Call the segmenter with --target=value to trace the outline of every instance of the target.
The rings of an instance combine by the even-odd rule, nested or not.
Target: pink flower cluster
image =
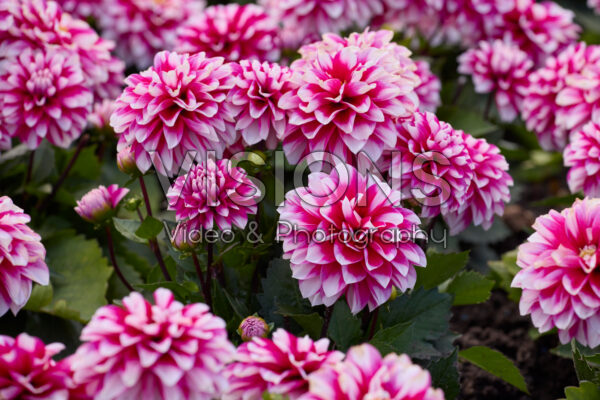
[[[420,84],[414,89],[419,99],[419,110],[435,113],[437,109],[441,104],[441,98],[440,94],[442,86],[440,80],[431,70],[430,64],[424,60],[416,60],[415,63],[417,67],[415,72],[420,80]]]
[[[536,133],[543,148],[547,150],[563,150],[568,141],[569,135],[578,130],[590,120],[600,121],[600,99],[597,88],[600,83],[600,46],[594,45],[587,45],[581,42],[566,49],[555,57],[550,57],[542,68],[529,75],[529,83],[523,103],[522,116],[526,123],[528,129]]]
[[[176,51],[184,53],[191,53],[204,52],[210,57],[223,57],[229,61],[251,60],[266,61],[277,61],[280,56],[280,45],[277,22],[261,7],[253,4],[240,5],[235,3],[226,5],[217,5],[209,7],[203,12],[193,16],[183,27],[178,30]]]
[[[343,362],[330,366],[326,366],[309,376],[309,392],[305,395],[300,397],[300,400],[328,400],[332,399],[343,400],[373,399],[416,400],[444,400],[444,394],[441,389],[433,389],[430,373],[416,364],[413,364],[408,355],[399,355],[392,353],[382,357],[377,349],[368,343],[350,348]]]
[[[247,226],[248,215],[257,213],[257,205],[261,195],[259,188],[250,180],[244,170],[235,166],[232,161],[225,159],[215,161],[209,158],[208,160],[195,166],[186,174],[177,178],[175,182],[168,192],[169,209],[175,211],[177,222],[185,223],[186,227],[191,230],[212,229],[216,226],[223,231],[231,230],[234,226],[243,229]]]
[[[481,41],[477,48],[470,49],[459,57],[459,65],[458,72],[472,76],[476,93],[492,93],[502,121],[511,122],[518,116],[522,107],[523,97],[529,82],[528,77],[535,65],[526,52],[522,51],[516,45],[498,40],[491,42]]]
[[[513,185],[513,180],[507,172],[508,164],[496,145],[488,143],[485,139],[477,139],[462,131],[458,131],[432,114],[419,112],[410,120],[399,124],[398,129],[399,134],[398,143],[392,154],[390,174],[393,183],[402,188],[404,199],[413,199],[422,205],[422,217],[429,218],[441,215],[449,226],[451,234],[456,234],[465,229],[469,224],[480,225],[485,229],[490,229],[495,215],[503,215],[504,206],[510,199],[509,187]]]
[[[124,399],[191,399],[208,400],[220,397],[227,387],[227,381],[223,374],[224,367],[232,358],[234,351],[233,345],[228,341],[224,321],[210,313],[207,306],[200,303],[184,305],[175,300],[170,290],[160,288],[154,292],[154,305],[144,299],[141,294],[134,292],[122,300],[123,306],[110,305],[100,308],[81,334],[82,344],[70,361],[75,382],[84,387],[88,395],[94,398],[111,400]]]
[[[520,301],[520,310],[522,315],[531,314],[532,322],[542,333],[557,327],[561,343],[567,343],[574,338],[580,343],[593,348],[600,345],[600,272],[598,268],[600,235],[600,199],[587,199],[576,201],[573,206],[560,212],[552,210],[549,214],[539,217],[533,226],[535,233],[529,237],[528,242],[520,246],[517,263],[521,269],[514,278],[511,286],[523,289]]]
[[[0,17],[3,22],[0,26],[1,57],[0,70],[0,104],[4,104],[0,117],[0,124],[9,136],[18,138],[33,149],[45,138],[57,146],[67,147],[80,136],[94,100],[98,101],[118,95],[123,77],[124,64],[110,54],[115,44],[101,38],[86,22],[75,19],[62,11],[55,2],[47,0],[3,0],[0,4]]]
[[[364,177],[352,166],[339,163],[331,173],[314,172],[308,176],[308,187],[298,188],[287,193],[285,201],[277,208],[280,215],[279,239],[283,241],[284,259],[290,259],[293,278],[298,280],[303,297],[308,298],[313,306],[322,305],[331,306],[344,295],[352,312],[356,314],[368,305],[371,311],[390,299],[394,286],[405,292],[414,286],[416,279],[415,266],[425,267],[426,263],[425,255],[420,247],[414,243],[415,229],[421,224],[419,219],[412,211],[398,206],[402,193],[390,188],[387,184],[372,176]]]
[[[15,314],[27,303],[32,291],[32,281],[42,285],[49,285],[49,271],[45,261],[46,251],[41,241],[41,237],[26,225],[30,222],[30,217],[21,209],[15,205],[9,197],[3,195],[0,199],[0,317],[10,310]]]

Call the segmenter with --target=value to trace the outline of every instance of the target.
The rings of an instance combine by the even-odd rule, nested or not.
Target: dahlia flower
[[[596,14],[600,14],[600,0],[587,0],[587,5],[594,10]]]
[[[139,170],[145,173],[151,168],[153,160],[160,174],[172,176],[179,170],[188,152],[199,161],[205,157],[206,151],[214,150],[220,158],[226,146],[235,143],[234,115],[227,100],[227,94],[234,84],[235,80],[232,76],[232,67],[221,58],[208,58],[203,52],[193,55],[161,52],[156,55],[153,67],[140,73],[129,76],[126,80],[128,86],[116,102],[116,109],[109,122],[119,136],[118,150],[131,145]]]
[[[100,223],[111,217],[114,213],[122,199],[129,193],[129,189],[125,188],[121,188],[116,184],[112,184],[108,188],[102,185],[85,194],[77,203],[75,210],[84,220],[95,224]]]
[[[510,192],[509,187],[513,185],[513,180],[507,172],[509,165],[497,146],[490,144],[484,139],[478,139],[461,131],[462,136],[472,162],[473,176],[459,210],[451,212],[444,213],[443,217],[450,229],[450,234],[454,235],[465,229],[472,223],[476,226],[480,225],[487,231],[492,225],[495,215],[503,216],[505,203],[510,202]]]
[[[502,28],[494,38],[506,39],[517,44],[519,48],[531,57],[537,64],[541,64],[549,56],[555,55],[578,39],[581,28],[573,22],[574,12],[563,8],[553,1],[536,2],[535,0],[513,0],[509,2],[514,5],[511,11],[504,13]]]
[[[114,41],[117,45],[116,52],[119,57],[126,61],[128,65],[134,65],[139,69],[144,69],[151,65],[155,54],[162,50],[172,50],[176,44],[177,30],[191,17],[201,12],[204,6],[204,0],[102,0],[100,11],[97,16],[98,22],[104,37]]]
[[[361,36],[345,40],[328,35],[323,42],[304,49],[302,58],[292,64],[291,90],[285,93],[279,101],[279,106],[289,112],[288,128],[283,138],[283,148],[290,163],[297,164],[302,157],[316,151],[326,151],[334,154],[346,162],[351,162],[360,151],[366,152],[374,161],[378,159],[385,148],[393,147],[396,142],[395,121],[409,116],[418,108],[418,98],[414,90],[420,83],[415,71],[417,66],[407,56],[411,54],[405,47],[389,44],[391,37],[390,32],[385,32],[386,41],[381,41],[378,35],[370,36],[368,31],[362,38],[376,41],[371,44],[367,43],[353,44],[352,41],[361,42]]]
[[[451,127],[448,123],[438,120],[434,114],[417,112],[413,118],[398,125],[398,142],[392,153],[390,176],[395,187],[401,188],[404,199],[412,198],[417,200],[422,206],[421,216],[427,218],[458,211],[465,202],[467,195],[467,190],[473,177],[473,162],[470,158],[468,149],[462,134]]]
[[[369,344],[363,344],[349,349],[344,361],[335,365],[329,365],[308,376],[310,391],[299,399],[304,400],[328,400],[383,399],[406,400],[444,400],[442,389],[433,389],[430,373],[413,363],[407,355],[399,355],[392,353],[382,357],[376,348]]]
[[[94,93],[96,99],[115,98],[120,92],[120,87],[123,81],[124,64],[110,53],[114,47],[114,43],[101,38],[86,22],[74,18],[69,14],[62,11],[54,1],[40,0],[3,0],[4,15],[2,19],[7,22],[0,26],[0,42],[3,50],[3,55],[20,55],[26,48],[42,49],[48,46],[58,46],[77,54],[70,57],[79,57],[86,84]]]
[[[234,3],[225,5],[217,5],[209,7],[201,13],[191,18],[182,28],[178,29],[176,51],[191,53],[204,52],[211,57],[221,56],[230,61],[237,61],[246,59],[262,61],[277,61],[280,56],[280,47],[277,22],[261,7],[253,4],[240,5]]]
[[[42,285],[49,285],[49,271],[45,261],[46,252],[39,235],[26,225],[31,219],[23,210],[13,204],[12,200],[6,196],[1,196],[0,202],[0,316],[4,315],[9,309],[15,314],[27,303],[32,291],[32,281]]]
[[[225,374],[228,379],[229,389],[222,400],[261,400],[265,391],[272,394],[280,394],[294,400],[307,391],[308,387],[308,376],[319,369],[329,365],[334,365],[343,359],[343,353],[336,351],[328,351],[329,339],[321,339],[314,342],[307,336],[298,338],[282,329],[278,329],[273,334],[273,339],[255,337],[249,342],[244,343],[238,347],[234,360],[225,370]]]
[[[527,54],[514,45],[498,40],[491,42],[481,41],[477,48],[470,49],[459,57],[459,73],[472,76],[476,93],[493,93],[496,105],[502,121],[511,122],[518,116],[521,108],[523,96],[528,84],[528,76],[535,65]]]
[[[423,60],[417,60],[415,63],[417,67],[416,74],[419,78],[421,82],[415,89],[415,91],[419,99],[419,110],[421,111],[434,113],[441,104],[441,99],[440,95],[441,89],[441,81],[431,70],[428,62]]]
[[[586,196],[595,197],[600,197],[600,120],[598,123],[590,122],[571,136],[570,141],[564,152],[564,163],[566,167],[570,167],[567,177],[567,181],[569,188],[572,193],[583,191]]]
[[[287,125],[286,113],[278,106],[278,102],[284,92],[288,89],[291,73],[287,67],[282,67],[278,64],[260,63],[256,61],[242,60],[236,72],[237,77],[235,85],[229,93],[229,101],[233,106],[235,114],[238,115],[235,128],[240,131],[245,145],[252,146],[263,140],[269,149],[275,149],[283,136]]]
[[[104,99],[103,101],[94,103],[92,112],[87,116],[88,124],[97,129],[102,129],[109,126],[111,114],[115,111],[115,100]]]
[[[548,214],[538,217],[533,227],[536,232],[528,238],[528,242],[520,246],[517,261],[518,266],[522,268],[513,279],[512,286],[523,289],[520,301],[520,311],[522,315],[531,314],[533,324],[543,333],[555,327],[558,329],[560,341],[567,344],[573,337],[582,344],[593,348],[600,344],[600,271],[596,268],[598,264],[598,245],[600,241],[600,199],[587,199],[576,200],[573,206],[560,212],[553,210]]]
[[[131,149],[131,147],[123,147],[117,154],[117,166],[120,171],[128,175],[137,175],[140,174],[135,161],[135,157]]]
[[[380,0],[309,0],[302,2],[294,0],[260,0],[259,3],[272,14],[274,19],[282,24],[281,36],[285,47],[296,50],[301,44],[306,44],[314,39],[318,40],[318,36],[325,33],[338,33],[355,25],[362,29],[368,25],[372,16],[384,12]]]
[[[226,387],[226,381],[223,375],[224,366],[233,357],[234,347],[228,340],[224,321],[210,313],[207,305],[199,303],[184,305],[174,300],[173,294],[168,289],[160,288],[154,292],[154,305],[147,301],[141,294],[134,292],[122,300],[123,306],[110,305],[100,308],[82,332],[81,338],[83,342],[71,360],[75,382],[83,384],[95,399],[115,400],[120,399],[190,399],[207,400],[218,398]]]
[[[10,136],[16,137],[31,149],[36,149],[45,137],[54,145],[65,148],[80,136],[86,124],[86,118],[91,109],[93,98],[91,91],[86,87],[80,64],[70,53],[57,49],[48,48],[47,51],[26,49],[20,56],[3,61],[0,67],[0,76],[4,78],[0,83],[0,100],[3,106],[0,118]]]
[[[578,129],[590,119],[593,113],[593,105],[583,101],[578,102],[579,96],[586,96],[591,94],[581,89],[581,81],[577,79],[586,66],[591,67],[598,58],[600,46],[587,46],[583,41],[567,48],[556,56],[547,59],[544,67],[530,74],[522,109],[522,117],[525,121],[528,129],[536,133],[542,148],[546,150],[563,150],[568,140],[569,133]],[[559,92],[561,96],[559,105]]]
[[[0,334],[0,398],[7,400],[17,400],[21,399],[34,400],[69,400],[69,390],[72,385],[68,365],[64,362],[56,362],[51,358],[60,352],[66,347],[60,343],[54,343],[46,345],[38,338],[23,333],[14,338]]]
[[[298,280],[302,295],[310,300],[313,306],[322,305],[331,306],[344,294],[351,311],[355,314],[367,306],[372,310],[384,303],[390,298],[394,286],[404,292],[414,286],[416,278],[415,266],[426,266],[425,255],[420,247],[412,241],[421,220],[411,211],[398,206],[401,196],[400,192],[392,189],[384,182],[373,176],[363,177],[352,165],[338,164],[331,173],[314,172],[309,175],[308,186],[287,192],[285,201],[279,206],[280,222],[278,236],[283,242],[284,258],[290,260],[293,277]]]
[[[8,150],[10,150],[12,146],[11,139],[9,135],[6,131],[4,127],[0,126],[0,152]],[[0,101],[0,108],[1,106],[1,99]],[[0,116],[0,120],[1,122],[1,118]]]
[[[265,321],[265,320],[257,316],[249,316],[244,319],[240,324],[238,328],[238,332],[243,341],[249,341],[255,337],[266,338],[270,331],[269,325]]]
[[[90,17],[94,17],[98,12],[99,4],[98,0],[54,0],[59,4],[62,10],[80,19],[84,20]]]
[[[243,230],[248,223],[248,215],[257,213],[257,205],[261,195],[260,189],[250,180],[244,170],[234,166],[232,161],[225,159],[215,161],[210,158],[205,162],[201,163],[194,167],[186,174],[177,178],[175,182],[168,192],[169,210],[175,210],[177,222],[185,221],[189,229],[213,229],[215,224],[223,231],[231,230],[235,226]]]

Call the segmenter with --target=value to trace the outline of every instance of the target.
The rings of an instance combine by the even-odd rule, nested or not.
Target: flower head
[[[415,72],[421,83],[414,89],[419,99],[419,110],[421,111],[434,113],[441,104],[441,100],[440,93],[442,88],[440,79],[431,71],[429,63],[423,60],[414,61],[418,69]]]
[[[328,350],[329,340],[324,338],[314,342],[307,336],[298,338],[282,329],[278,329],[273,334],[273,339],[255,337],[249,342],[244,343],[238,347],[233,363],[228,366],[224,374],[228,377],[229,389],[223,400],[257,400],[262,399],[263,392],[284,395],[294,400],[307,391],[308,387],[307,377],[312,373],[325,366],[337,363],[344,357],[342,352]]]
[[[54,0],[59,4],[62,10],[80,19],[85,19],[97,15],[98,9],[98,0]]]
[[[233,4],[211,6],[188,21],[178,32],[176,51],[191,53],[204,52],[211,57],[221,56],[230,61],[250,60],[267,61],[278,61],[280,54],[280,46],[277,23],[262,7],[252,4],[241,5],[233,3]]]
[[[266,338],[270,331],[269,325],[265,321],[265,320],[257,316],[249,316],[244,319],[240,324],[238,328],[238,332],[243,341],[250,341],[254,337]]]
[[[582,344],[591,347],[599,346],[600,342],[600,271],[598,267],[598,245],[600,241],[600,199],[587,199],[577,200],[572,206],[560,212],[553,210],[548,214],[538,217],[533,227],[535,233],[529,237],[527,242],[519,247],[517,263],[521,269],[513,279],[512,286],[523,289],[520,301],[520,310],[522,315],[531,314],[532,322],[542,333],[557,327],[561,343],[567,343],[574,338]]]
[[[502,121],[512,122],[520,113],[524,93],[528,84],[528,77],[535,64],[527,54],[514,45],[498,40],[491,42],[480,42],[477,48],[470,49],[459,57],[459,65],[458,72],[472,76],[476,93],[493,93],[495,100]]]
[[[309,175],[308,186],[288,192],[285,201],[277,208],[280,215],[279,236],[283,242],[284,258],[290,260],[293,277],[298,280],[302,295],[310,300],[313,306],[324,304],[331,307],[344,294],[352,312],[356,314],[366,306],[372,310],[384,303],[390,298],[394,286],[403,291],[413,288],[416,278],[415,266],[426,266],[424,252],[412,241],[414,229],[419,226],[420,220],[412,211],[397,206],[402,195],[374,176],[363,177],[352,165],[338,164],[332,173],[314,172]]]
[[[188,152],[198,160],[203,160],[208,150],[214,150],[220,158],[226,146],[235,143],[234,115],[229,104],[226,100],[228,92],[234,84],[231,65],[225,64],[222,58],[208,58],[203,52],[193,55],[163,52],[156,54],[154,66],[147,70],[130,76],[126,79],[127,87],[116,102],[116,109],[111,118],[111,125],[119,136],[118,150],[131,145],[139,170],[146,173],[154,162],[161,174],[173,176],[182,165]]]
[[[567,181],[569,188],[572,193],[583,191],[586,196],[593,197],[600,197],[600,122],[596,123],[591,121],[571,136],[570,141],[564,152],[564,162],[565,166],[570,167],[567,177]]]
[[[464,203],[467,194],[467,190],[473,177],[473,164],[462,133],[455,130],[447,123],[439,120],[434,114],[417,112],[413,118],[398,125],[398,141],[391,158],[390,176],[395,184],[401,188],[405,198],[416,199],[422,206],[422,216],[428,218],[459,210]]]
[[[588,7],[592,8],[596,13],[596,14],[600,14],[600,0],[587,0],[587,3]]]
[[[239,65],[236,82],[229,95],[231,103],[238,117],[236,125],[236,129],[240,131],[244,143],[249,146],[254,145],[263,140],[269,149],[275,149],[283,136],[287,125],[286,112],[279,107],[278,102],[281,97],[288,89],[291,73],[287,67],[282,67],[278,64],[260,63],[256,61],[242,60]]]
[[[172,50],[176,43],[177,31],[189,18],[202,12],[205,2],[201,0],[102,0],[100,9],[97,16],[98,24],[106,38],[112,40],[117,44],[116,51],[120,58],[124,59],[128,65],[134,65],[139,69],[144,69],[151,65],[155,54],[162,50]]]
[[[66,148],[80,136],[86,125],[86,119],[91,109],[93,96],[86,84],[78,59],[68,52],[50,48],[46,50],[38,50],[26,49],[20,56],[3,61],[0,67],[0,75],[3,81],[0,85],[0,96],[3,107],[0,118],[10,136],[16,137],[31,149],[36,149],[45,137],[54,145]]]
[[[510,188],[513,184],[513,178],[507,173],[509,165],[497,146],[489,143],[484,139],[478,139],[461,131],[465,145],[472,163],[473,176],[461,206],[457,211],[443,213],[443,217],[450,229],[450,234],[454,235],[467,228],[471,223],[476,226],[480,225],[485,229],[491,228],[495,215],[503,215],[505,203],[510,201]]]
[[[115,104],[114,100],[104,99],[103,101],[95,103],[92,111],[88,116],[88,124],[97,129],[102,129],[109,126],[110,118],[115,109]]]
[[[284,94],[278,103],[281,108],[288,110],[289,119],[288,128],[283,139],[283,147],[289,161],[294,165],[304,156],[317,151],[328,151],[348,163],[362,150],[373,159],[377,160],[385,148],[393,147],[396,142],[395,123],[398,119],[408,117],[418,108],[418,98],[414,90],[420,81],[415,73],[416,65],[407,56],[411,54],[406,48],[390,44],[392,33],[384,31],[385,39],[368,32],[362,36],[343,39],[333,36],[325,36],[323,42],[308,47],[302,50],[303,57],[292,65],[293,74],[291,79],[292,89]]]
[[[186,222],[189,229],[213,229],[215,224],[223,231],[231,230],[235,226],[243,230],[248,222],[248,215],[257,213],[257,204],[261,195],[259,188],[250,180],[244,170],[233,165],[232,161],[225,159],[216,161],[210,159],[194,167],[186,174],[177,178],[167,194],[170,210],[175,210],[177,222]]]
[[[125,174],[134,176],[139,174],[139,171],[137,167],[135,157],[132,151],[130,146],[122,148],[117,155],[117,166],[121,172],[125,173]]]
[[[41,241],[41,237],[25,224],[30,223],[30,217],[21,209],[13,204],[12,199],[3,195],[0,199],[0,316],[5,314],[10,309],[15,315],[27,302],[32,292],[32,281],[42,285],[49,285],[49,270],[44,260],[46,253],[45,249]]]
[[[169,290],[161,288],[154,292],[154,305],[145,300],[141,294],[135,292],[124,298],[122,307],[114,305],[104,306],[97,311],[88,325],[83,329],[81,338],[83,342],[71,361],[75,382],[86,385],[88,392],[98,398],[110,400],[125,399],[149,399],[157,397],[167,399],[192,399],[207,400],[219,398],[226,386],[226,381],[222,374],[225,364],[230,361],[234,351],[233,345],[228,341],[224,321],[210,313],[206,305],[199,303],[184,305],[175,300],[173,294]]]
[[[112,184],[107,188],[102,185],[85,194],[77,203],[75,210],[82,218],[89,222],[97,224],[103,222],[112,216],[121,201],[128,193],[129,189],[125,188],[121,188],[116,184]]]
[[[23,333],[14,338],[0,334],[0,393],[3,399],[10,400],[26,399],[31,400],[44,400],[48,399],[59,400],[70,400],[69,391],[72,386],[69,368],[65,361],[57,362],[51,358],[62,351],[65,346],[59,342],[46,345],[38,338]]]
[[[435,390],[432,386],[431,377],[428,371],[424,370],[418,365],[413,363],[407,355],[399,355],[392,353],[383,358],[375,347],[369,344],[365,344],[353,347],[348,352],[344,361],[338,364],[326,366],[309,376],[310,388],[309,392],[300,398],[303,400],[328,400],[332,399],[341,400],[366,399],[423,400],[444,400],[444,395],[440,388]]]

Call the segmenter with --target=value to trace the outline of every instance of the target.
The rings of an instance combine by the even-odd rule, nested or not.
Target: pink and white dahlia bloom
[[[339,163],[331,173],[314,172],[309,175],[307,187],[298,188],[287,193],[285,201],[279,206],[280,222],[278,236],[283,242],[284,258],[290,260],[293,277],[298,280],[303,297],[308,298],[313,306],[321,305],[332,306],[340,297],[345,296],[352,313],[356,314],[368,305],[371,311],[389,300],[394,286],[403,292],[413,287],[416,279],[415,266],[425,267],[426,263],[425,255],[419,246],[413,242],[414,230],[420,225],[420,220],[412,211],[398,206],[401,196],[400,192],[392,189],[384,182],[373,176],[363,177],[353,166]]]
[[[195,166],[186,174],[177,178],[175,182],[168,192],[169,209],[176,211],[176,222],[184,222],[189,229],[213,229],[215,224],[223,231],[230,230],[235,226],[241,229],[246,227],[249,214],[255,214],[257,210],[257,205],[261,197],[260,189],[249,179],[246,172],[241,168],[234,166],[233,162],[227,159],[215,161],[209,158],[208,160]]]
[[[3,126],[0,126],[0,153],[3,151],[10,150],[12,147],[12,143],[11,138],[8,133]],[[0,108],[1,106],[1,98],[0,100]],[[0,118],[0,122],[2,120],[1,116]]]
[[[181,53],[191,53],[204,52],[211,57],[223,57],[229,61],[251,60],[275,62],[280,58],[280,42],[277,23],[261,6],[251,4],[241,5],[233,3],[233,4],[211,6],[198,15],[192,17],[183,27],[178,30],[176,50]]]
[[[100,9],[97,16],[98,22],[104,37],[117,43],[116,52],[119,57],[126,61],[128,65],[134,65],[139,69],[144,69],[151,65],[155,54],[162,50],[173,50],[176,43],[177,31],[190,17],[201,12],[205,4],[203,0],[101,0]]]
[[[581,28],[573,22],[575,14],[571,11],[563,8],[553,1],[536,2],[535,0],[512,0],[508,2],[514,5],[511,11],[504,13],[502,27],[493,38],[506,39],[517,44],[519,48],[530,56],[538,64],[542,64],[548,56],[553,56],[578,40]]]
[[[45,261],[46,252],[39,235],[26,225],[31,219],[23,210],[13,204],[12,199],[3,195],[0,199],[0,316],[4,315],[9,309],[15,314],[26,304],[31,294],[33,281],[43,286],[49,284],[49,271]]]
[[[571,135],[570,141],[564,152],[564,163],[566,167],[570,167],[567,177],[567,181],[569,188],[572,193],[576,193],[582,191],[586,196],[593,197],[600,197],[600,122],[596,123],[591,121],[582,128]]]
[[[326,366],[308,377],[310,391],[299,399],[304,400],[343,400],[376,399],[407,400],[444,400],[444,395],[441,389],[433,389],[431,377],[428,371],[413,363],[407,355],[399,355],[392,353],[382,357],[377,349],[369,344],[363,344],[349,349],[344,361],[334,365]]]
[[[237,139],[235,129],[233,112],[227,98],[228,93],[235,83],[232,66],[224,63],[223,58],[208,58],[203,52],[193,55],[161,52],[156,55],[153,67],[138,74],[131,75],[126,79],[127,87],[116,102],[116,109],[111,118],[111,125],[119,136],[118,150],[128,146],[132,147],[139,170],[145,173],[154,163],[161,174],[172,176],[179,170],[188,152],[199,161],[205,158],[207,151],[213,150],[220,158],[227,145],[233,144]]]
[[[76,17],[84,20],[88,18],[96,15],[98,11],[98,0],[53,0],[58,3],[63,11],[68,13]]]
[[[512,177],[507,173],[509,165],[497,146],[489,143],[484,139],[478,139],[461,131],[465,145],[472,163],[473,176],[461,206],[457,211],[444,213],[443,217],[450,229],[450,234],[454,235],[465,229],[471,224],[477,226],[481,225],[486,230],[492,226],[495,215],[503,216],[505,204],[510,201],[510,188],[514,183]]]
[[[574,338],[582,344],[591,347],[600,346],[600,271],[597,267],[600,259],[598,247],[600,240],[600,199],[587,199],[576,200],[573,206],[560,212],[553,210],[548,214],[538,217],[533,227],[536,231],[519,249],[517,263],[521,269],[513,279],[512,286],[523,289],[520,301],[520,310],[522,315],[531,314],[532,322],[542,333],[557,327],[561,343],[567,343]]]
[[[600,56],[600,46],[586,45],[583,41],[566,49],[555,57],[548,58],[544,67],[529,75],[529,83],[523,103],[522,117],[525,121],[528,129],[534,131],[538,137],[541,147],[547,150],[563,150],[567,143],[569,134],[579,129],[592,118],[598,107],[595,100],[599,95],[592,89],[586,89],[585,85],[594,82],[594,65],[598,65],[598,60]]]
[[[44,138],[54,145],[65,148],[80,136],[86,125],[86,118],[91,110],[93,95],[87,86],[78,60],[69,53],[61,50],[48,48],[47,51],[26,49],[20,56],[4,60],[0,65],[0,101],[3,106],[0,118],[10,136],[16,137],[31,149],[36,149]]]
[[[588,7],[592,8],[596,13],[596,14],[600,14],[600,0],[587,0],[587,3]]]
[[[522,106],[523,96],[527,88],[529,75],[534,67],[534,63],[527,54],[514,45],[500,40],[489,42],[481,41],[477,47],[469,50],[459,57],[459,73],[472,76],[476,93],[493,93],[496,105],[502,121],[511,122],[518,116]]]
[[[333,154],[346,162],[352,162],[358,152],[364,151],[376,162],[385,148],[392,148],[396,144],[395,120],[412,116],[418,106],[418,98],[414,90],[420,82],[415,72],[417,66],[407,57],[411,53],[402,46],[387,46],[381,43],[355,45],[350,43],[351,37],[344,43],[339,43],[340,38],[329,36],[322,43],[311,46],[303,52],[303,58],[292,64],[291,90],[285,93],[279,101],[279,106],[288,111],[289,120],[288,127],[283,139],[283,148],[290,163],[297,164],[302,157],[317,151],[325,151]]]
[[[292,400],[296,399],[308,390],[308,378],[310,374],[326,366],[334,365],[343,359],[343,353],[336,351],[328,351],[329,340],[325,338],[315,342],[307,336],[299,338],[282,329],[278,329],[273,334],[273,339],[255,337],[249,342],[244,343],[238,347],[234,360],[226,369],[225,374],[228,379],[229,388],[222,400],[258,400],[263,398],[263,393],[280,394]]]
[[[84,220],[93,223],[100,223],[111,217],[114,213],[122,199],[129,193],[129,189],[125,188],[121,188],[116,184],[112,184],[108,188],[102,185],[85,194],[77,203],[75,210]]]
[[[14,338],[0,334],[0,398],[7,400],[18,400],[22,399],[33,400],[70,400],[69,391],[72,386],[68,364],[63,361],[56,362],[51,358],[62,351],[66,347],[60,343],[54,343],[46,345],[38,338],[23,333]]]
[[[473,164],[462,133],[453,129],[451,125],[438,119],[434,114],[417,112],[411,120],[398,124],[398,142],[391,155],[390,176],[395,187],[401,188],[404,199],[414,199],[422,205],[421,217],[430,218],[439,215],[458,211],[465,202],[469,186],[473,177]]]
[[[102,129],[109,126],[110,118],[116,107],[114,100],[103,99],[103,101],[95,103],[92,112],[88,116],[88,124],[97,129]]]
[[[419,110],[421,111],[434,113],[441,104],[441,98],[440,94],[441,90],[441,81],[431,70],[428,62],[423,60],[417,60],[415,63],[417,67],[416,74],[419,78],[421,83],[414,89],[419,99]]]
[[[57,46],[76,53],[80,62],[87,87],[94,91],[96,98],[115,98],[120,92],[120,87],[123,81],[124,64],[119,60],[111,55],[114,43],[101,38],[85,21],[79,20],[67,13],[63,13],[59,6],[54,1],[42,0],[3,0],[0,12],[0,18],[5,22],[0,27],[0,49],[3,56],[17,56],[28,48],[35,49],[43,49],[49,46],[53,47]]]
[[[279,107],[278,102],[282,95],[288,90],[291,74],[290,70],[277,64],[263,63],[256,61],[242,60],[236,72],[237,77],[236,82],[229,94],[229,100],[238,116],[235,128],[240,132],[245,145],[252,146],[264,140],[268,149],[275,149],[285,132],[287,124],[286,112]]]
[[[123,306],[110,305],[100,308],[82,332],[81,338],[83,342],[71,360],[75,382],[86,386],[88,393],[96,399],[116,400],[121,399],[186,399],[209,400],[220,397],[227,383],[222,371],[233,355],[234,347],[228,340],[224,321],[209,312],[208,306],[200,303],[184,305],[174,299],[173,293],[161,287],[154,292],[154,305],[147,301],[141,294],[134,292],[122,300]]]

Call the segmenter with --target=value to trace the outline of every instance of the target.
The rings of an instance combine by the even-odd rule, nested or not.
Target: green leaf
[[[471,363],[514,386],[525,393],[529,394],[525,380],[516,366],[505,356],[500,352],[484,346],[475,346],[459,352],[459,357]]]
[[[163,228],[163,224],[155,218],[151,216],[147,216],[136,231],[135,230],[135,235],[140,238],[145,239],[153,239],[157,237],[161,232]]]
[[[590,381],[596,384],[600,385],[600,370],[597,365],[592,364],[589,360],[595,356],[591,356],[589,359],[579,350],[577,342],[574,339],[571,343],[572,351],[572,356],[578,380],[579,382],[586,381]]]
[[[323,324],[323,318],[316,312],[308,314],[301,314],[287,313],[284,309],[277,312],[284,316],[291,318],[299,324],[302,328],[312,339],[317,340],[321,337],[321,332]]]
[[[580,387],[569,387],[565,388],[566,400],[600,400],[600,388],[595,384],[591,382],[587,381],[580,382]]]
[[[137,232],[140,228],[142,223],[138,221],[134,220],[121,219],[116,217],[112,220],[117,231],[123,235],[126,238],[135,242],[140,243],[147,243],[147,240],[137,235]]]
[[[43,311],[66,318],[87,322],[96,310],[107,303],[105,296],[108,285],[108,281],[113,271],[109,266],[107,260],[103,257],[101,249],[96,240],[88,240],[82,235],[75,236],[73,231],[67,230],[56,234],[44,241],[47,252],[47,263],[51,272],[51,281],[53,289],[53,297],[51,303],[44,307]]]
[[[506,239],[513,233],[500,218],[495,218],[491,227],[486,230],[479,226],[472,225],[459,234],[459,238],[464,241],[473,244],[485,244],[496,243]]]
[[[430,372],[432,379],[432,386],[442,389],[444,392],[446,400],[452,400],[456,398],[460,391],[458,367],[458,352],[456,348],[450,356],[439,359],[440,360],[431,361],[422,366]]]
[[[45,286],[37,285],[33,287],[32,293],[24,309],[31,311],[39,311],[50,304],[52,302],[53,294],[53,289],[51,283]]]
[[[419,288],[409,294],[405,293],[383,306],[379,314],[378,326],[382,326],[383,333],[377,332],[373,338],[378,348],[386,354],[392,351],[399,353],[406,353],[412,357],[422,359],[448,356],[452,351],[452,341],[454,337],[450,334],[448,322],[451,314],[452,297],[444,293],[439,293],[437,289],[429,290]],[[382,342],[388,337],[393,342],[392,347]],[[394,339],[394,334],[402,336]]]
[[[496,283],[495,286],[507,292],[510,299],[516,302],[519,302],[521,295],[521,289],[512,287],[511,285],[515,275],[520,271],[520,269],[517,264],[517,248],[502,255],[501,260],[497,261],[489,261],[488,265],[491,271],[490,276]]]
[[[345,351],[351,346],[359,343],[363,333],[361,329],[361,321],[355,316],[351,312],[346,302],[344,301],[338,301],[334,306],[334,308],[328,330],[328,335],[336,345],[337,349]]]
[[[458,253],[454,253],[444,254],[435,252],[431,250],[427,252],[427,266],[424,268],[417,268],[417,281],[415,287],[423,286],[426,289],[431,289],[439,285],[452,277],[462,269],[465,267],[469,257],[469,251]]]
[[[82,150],[76,160],[76,161],[71,170],[73,174],[81,177],[87,180],[94,181],[98,179],[100,175],[101,170],[101,166],[97,156],[96,155],[96,145],[86,147]],[[71,154],[70,153],[69,158],[70,160]],[[75,150],[72,151],[74,154]]]
[[[464,305],[481,303],[489,299],[494,282],[486,278],[477,272],[473,271],[464,271],[451,281],[446,290],[449,293],[454,295],[453,305]]]
[[[500,129],[497,126],[487,121],[483,118],[482,114],[455,106],[449,106],[445,105],[437,109],[436,114],[440,120],[446,121],[456,129],[460,129],[471,135],[476,137],[483,136],[496,131]]]

